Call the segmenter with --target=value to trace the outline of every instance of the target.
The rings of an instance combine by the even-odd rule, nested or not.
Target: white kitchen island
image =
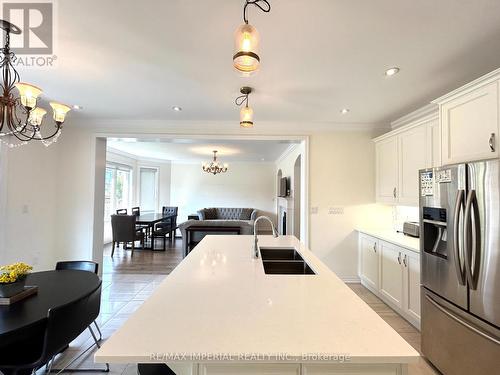
[[[259,246],[264,247],[294,247],[314,271],[316,275],[270,275],[264,273],[262,260],[253,258],[253,236],[207,236],[159,286],[154,293],[102,347],[95,355],[95,361],[101,363],[142,363],[165,362],[178,374],[208,375],[217,374],[352,374],[398,375],[407,373],[408,363],[417,361],[420,355],[332,272],[293,236],[274,238],[270,236],[259,236]]]

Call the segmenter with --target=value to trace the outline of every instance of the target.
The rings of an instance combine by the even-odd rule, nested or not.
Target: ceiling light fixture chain
[[[5,44],[0,50],[0,68],[2,77],[0,99],[0,141],[12,148],[22,146],[33,140],[40,141],[46,146],[56,142],[61,133],[62,125],[68,112],[70,111],[70,107],[60,103],[54,102],[50,102],[53,112],[53,118],[55,122],[55,128],[53,132],[46,136],[42,135],[41,128],[43,118],[47,111],[37,106],[38,98],[42,93],[42,90],[37,87],[27,83],[20,82],[20,76],[15,68],[14,64],[17,58],[14,53],[10,49],[10,34],[21,34],[21,29],[7,21],[0,19],[0,27],[5,33]],[[18,88],[19,96],[14,96],[14,88]]]
[[[266,13],[269,13],[271,9],[271,5],[270,4],[267,0],[246,0],[243,11],[243,17],[245,24],[248,24],[247,8],[249,5],[253,5],[257,7],[262,11]]]

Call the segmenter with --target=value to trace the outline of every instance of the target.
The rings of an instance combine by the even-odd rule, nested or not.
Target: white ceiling
[[[251,8],[249,12],[250,21],[261,34],[261,71],[249,79],[239,78],[232,68],[233,31],[241,23],[243,0],[84,0],[58,0],[57,68],[41,70],[30,68],[20,69],[22,79],[42,87],[50,98],[84,106],[84,110],[69,115],[83,119],[151,119],[177,121],[233,121],[238,122],[238,111],[233,102],[240,86],[249,85],[256,89],[250,100],[255,109],[255,121],[358,123],[386,123],[427,103],[438,96],[500,66],[500,0],[379,0],[375,1],[331,0],[270,0],[273,9],[267,15]],[[402,72],[391,79],[384,78],[383,71],[392,66],[399,66]],[[346,106],[352,111],[344,116],[338,112]],[[182,106],[183,112],[171,111],[173,105]]]
[[[295,142],[283,140],[213,140],[191,139],[157,139],[153,140],[129,138],[123,139],[118,139],[108,139],[107,145],[109,151],[117,151],[131,157],[152,159],[167,160],[183,162],[208,162],[213,156],[213,150],[218,151],[217,155],[222,163],[228,162],[275,162]]]

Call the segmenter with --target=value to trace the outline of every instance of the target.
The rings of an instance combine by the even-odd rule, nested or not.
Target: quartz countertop
[[[410,236],[405,235],[391,228],[379,228],[361,227],[357,228],[358,232],[364,233],[371,236],[376,237],[383,240],[419,253],[420,249],[419,238],[415,238]]]
[[[208,361],[225,362],[237,359],[243,362],[254,361],[276,353],[284,354],[280,361],[300,362],[332,360],[340,355],[348,356],[349,363],[410,363],[418,360],[419,354],[310,251],[293,236],[274,238],[270,236],[259,236],[259,245],[269,247],[295,247],[317,275],[268,275],[264,273],[262,260],[253,258],[253,236],[208,235],[196,247],[158,287],[152,295],[103,345],[95,354],[95,362],[124,363],[154,362],[152,355],[170,355],[164,362],[193,361],[194,356]]]

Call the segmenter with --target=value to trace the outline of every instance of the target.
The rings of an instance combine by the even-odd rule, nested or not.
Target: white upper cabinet
[[[500,107],[499,85],[500,81],[500,70],[497,70],[457,90],[434,101],[440,108],[440,116],[442,144],[442,161],[444,165],[498,157],[500,121],[499,115]]]
[[[419,117],[414,113],[407,118],[403,118],[405,126],[400,126],[396,129],[375,139],[376,147],[376,199],[378,203],[384,203],[417,206],[419,202],[418,181],[418,170],[433,167],[440,165],[440,127],[436,106],[431,106],[430,109],[426,107],[425,115]]]
[[[376,168],[377,178],[376,183],[377,201],[384,203],[397,203],[398,173],[398,141],[396,137],[392,137],[376,143]]]
[[[398,203],[405,205],[418,205],[419,201],[418,182],[418,171],[431,165],[430,157],[432,145],[428,144],[428,138],[427,136],[428,126],[418,126],[400,134],[398,138],[399,140],[399,152],[398,156],[399,164],[399,176]]]

